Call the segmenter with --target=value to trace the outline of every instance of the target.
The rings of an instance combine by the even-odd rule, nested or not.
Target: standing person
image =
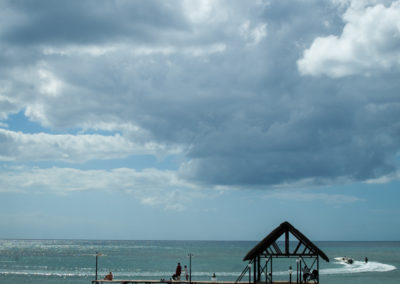
[[[189,279],[188,270],[186,264],[184,267],[185,277],[186,281],[190,280]]]
[[[179,262],[176,268],[176,271],[174,275],[172,277],[173,280],[180,280],[180,276],[181,274],[182,268],[180,264]]]

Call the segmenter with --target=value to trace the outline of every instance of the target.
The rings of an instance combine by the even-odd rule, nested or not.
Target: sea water
[[[116,279],[170,279],[178,262],[187,266],[189,271],[191,260],[192,280],[211,280],[211,276],[215,273],[217,280],[235,281],[247,264],[242,261],[247,252],[255,246],[257,242],[247,241],[117,241],[63,240],[0,240],[0,283],[90,283],[96,277],[96,253],[99,253],[97,257],[98,276],[101,280],[108,272],[112,271]],[[382,283],[389,284],[400,283],[400,242],[314,242],[318,247],[328,255],[330,263],[320,259],[320,282],[327,284],[339,283],[346,284],[371,284]],[[292,282],[296,281],[298,264],[295,259],[273,259],[273,274],[274,280],[289,280],[288,266],[292,266]],[[354,264],[347,264],[334,259],[346,256],[354,259]],[[241,281],[249,280],[247,273]],[[365,256],[369,259],[367,264],[364,260]]]

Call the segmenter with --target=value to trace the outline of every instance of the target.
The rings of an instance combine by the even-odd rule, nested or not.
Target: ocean
[[[246,253],[259,242],[253,241],[102,241],[80,240],[0,240],[0,283],[4,284],[9,283],[89,283],[95,279],[96,267],[96,252],[102,253],[98,258],[98,271],[99,279],[104,277],[109,271],[113,272],[115,279],[169,279],[174,272],[178,262],[189,267],[190,260],[188,255],[192,253],[192,280],[210,280],[214,272],[218,280],[236,280],[246,265],[242,260]],[[320,259],[320,283],[329,284],[359,284],[375,284],[379,283],[390,284],[400,283],[400,242],[314,242],[330,259],[329,263]],[[288,267],[293,266],[292,282],[296,281],[296,260],[274,259],[274,280],[289,280]],[[334,259],[346,256],[354,259],[354,264],[347,264]],[[363,262],[365,257],[369,259],[368,263]],[[248,280],[245,275],[243,281]]]

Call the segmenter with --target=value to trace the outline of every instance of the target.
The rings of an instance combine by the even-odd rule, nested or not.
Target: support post
[[[270,274],[271,272],[271,278],[270,276],[271,282],[272,284],[273,282],[273,275],[272,262],[273,258],[271,256],[270,270],[271,270]]]
[[[256,276],[257,270],[256,272],[257,265],[256,267],[257,263],[257,256],[255,260],[254,258],[253,265],[253,283],[255,284],[256,282]]]
[[[302,260],[300,257],[300,272],[299,270],[300,278],[300,283],[303,283],[302,274]]]
[[[98,278],[98,252],[96,252],[96,266],[95,270],[96,268],[95,275],[95,280],[99,279]]]
[[[251,283],[251,264],[248,264],[249,272],[249,284]]]
[[[317,255],[317,273],[318,271],[317,276],[317,283],[319,284],[319,255]]]
[[[191,253],[189,253],[188,257],[189,255],[189,283],[191,284],[191,280],[192,268],[192,258],[193,254]]]

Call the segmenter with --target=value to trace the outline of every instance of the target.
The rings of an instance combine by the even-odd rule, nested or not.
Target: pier
[[[113,279],[115,280],[93,280],[91,284],[111,283],[130,284],[169,284],[173,283],[174,284],[249,284],[249,282],[245,282],[225,281],[181,281],[159,280],[126,280],[120,279],[122,280]],[[274,284],[296,284],[296,281],[275,281],[271,283]],[[305,282],[303,280],[302,284],[316,283],[312,281]],[[258,282],[258,284],[269,284],[272,282]],[[297,282],[298,284],[301,282]]]
[[[92,284],[108,283],[135,284],[293,284],[306,284],[311,283],[320,284],[319,271],[319,266],[320,258],[329,263],[329,257],[298,230],[288,222],[283,222],[252,249],[246,255],[242,260],[248,262],[242,272],[235,281],[217,281],[216,278],[208,281],[193,281],[191,277],[191,267],[188,281],[178,279],[176,280],[167,279],[153,280],[116,280],[118,279],[109,280],[93,280]],[[289,281],[275,280],[275,275],[273,271],[273,264],[284,258],[291,260],[293,264],[288,267]],[[97,279],[97,258],[98,254],[96,252],[96,279]],[[248,277],[248,281],[242,281]],[[283,242],[278,242],[281,238]]]

